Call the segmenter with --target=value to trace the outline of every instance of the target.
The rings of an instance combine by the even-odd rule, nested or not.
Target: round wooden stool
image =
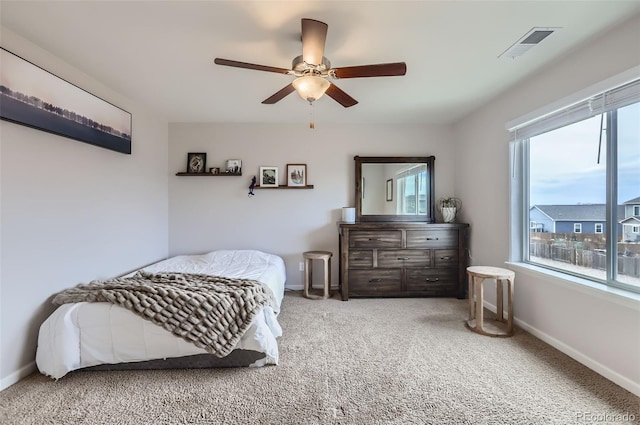
[[[513,298],[515,273],[510,270],[496,267],[484,266],[473,266],[467,268],[468,279],[469,313],[469,319],[465,324],[469,329],[480,334],[489,336],[504,337],[512,336],[514,332],[513,319]],[[485,324],[483,312],[483,283],[485,279],[491,279],[496,280],[497,299],[496,314],[495,320]],[[507,283],[507,319],[505,320],[503,316],[503,281]]]
[[[331,281],[331,262],[332,252],[324,251],[309,251],[303,253],[305,274],[304,277],[304,287],[303,296],[310,299],[326,299],[329,297],[329,293]],[[322,260],[324,265],[324,291],[322,296],[316,295],[311,295],[309,292],[312,287],[312,260]]]

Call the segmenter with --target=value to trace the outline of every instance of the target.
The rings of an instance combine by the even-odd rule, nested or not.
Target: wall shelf
[[[196,176],[217,177],[223,177],[238,176],[242,176],[242,173],[221,173],[217,174],[207,173],[195,173],[183,172],[179,172],[175,174],[177,175],[175,176]]]
[[[294,186],[280,185],[276,187],[262,187],[258,185],[257,185],[253,188],[256,189],[305,189],[313,189],[315,185],[298,186]]]

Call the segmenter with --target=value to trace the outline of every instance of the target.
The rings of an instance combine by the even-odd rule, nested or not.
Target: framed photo
[[[206,153],[188,153],[187,168],[187,173],[205,173],[206,167]]]
[[[262,166],[259,171],[260,178],[259,182],[261,187],[278,187],[278,167]]]
[[[301,187],[307,185],[307,164],[287,164],[287,186]]]
[[[226,173],[235,174],[241,174],[242,170],[242,161],[238,159],[231,159],[226,161],[226,165],[225,170]]]
[[[131,114],[95,96],[24,59],[0,47],[0,61],[2,68],[0,75],[0,118],[9,121],[126,154],[131,154]]]
[[[393,201],[393,179],[388,179],[386,182],[386,201]]]

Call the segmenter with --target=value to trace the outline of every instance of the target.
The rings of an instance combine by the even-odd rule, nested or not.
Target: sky
[[[530,143],[530,205],[597,203],[606,204],[606,132],[602,132],[602,145],[598,164],[598,150],[601,119],[599,115],[587,120],[531,138]],[[640,196],[640,102],[620,109],[618,115],[618,204]],[[603,124],[606,129],[606,116]]]

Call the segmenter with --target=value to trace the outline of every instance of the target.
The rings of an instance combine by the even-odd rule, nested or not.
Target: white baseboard
[[[285,291],[291,290],[292,291],[303,291],[304,287],[303,283],[298,285],[290,285],[285,287]],[[332,291],[338,291],[340,287],[336,286],[333,286],[329,289]],[[317,288],[314,285],[314,289],[321,289],[319,290],[323,289],[319,286]]]
[[[17,371],[4,378],[0,380],[0,391],[4,390],[37,370],[36,366],[35,361],[28,364]]]
[[[636,395],[640,397],[640,383],[635,382],[616,372],[604,365],[598,362],[581,352],[519,319],[514,316],[514,323],[521,328],[565,354],[599,374]],[[485,301],[484,306],[495,314],[497,310],[496,306]],[[506,317],[506,311],[503,316]]]

